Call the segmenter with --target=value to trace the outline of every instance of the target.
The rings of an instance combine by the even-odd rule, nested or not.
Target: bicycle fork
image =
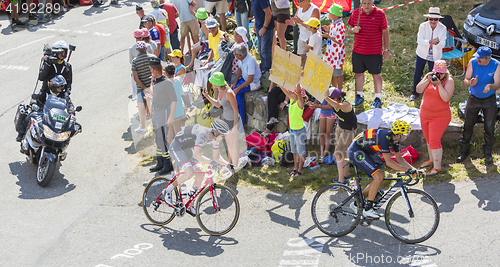
[[[407,209],[409,213],[410,218],[413,218],[414,216],[414,215],[410,202],[408,198],[407,190],[403,187],[401,187],[401,190],[400,190],[406,205]]]
[[[214,186],[210,186],[210,190],[213,206],[213,207],[215,211],[220,211],[220,207],[218,201],[218,199],[216,195],[216,190],[215,192]]]

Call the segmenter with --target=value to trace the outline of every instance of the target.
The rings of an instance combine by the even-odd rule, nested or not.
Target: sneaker
[[[45,23],[49,22],[49,20],[45,18],[41,19],[40,20],[39,18],[38,23]]]
[[[67,6],[63,6],[62,9],[64,12],[67,12]]]
[[[135,132],[140,133],[145,133],[146,131],[146,129],[145,129],[140,126],[136,129],[135,128]]]
[[[373,104],[371,106],[372,110],[374,108],[380,108],[382,104],[382,102],[380,98],[376,97],[374,100]]]
[[[194,206],[195,205],[190,205],[190,206],[186,208],[186,212],[194,217],[196,216],[196,210]],[[204,212],[199,212],[199,215],[202,215],[203,213]]]
[[[164,189],[163,194],[164,199],[166,203],[172,206],[173,206],[172,197],[172,196],[171,192],[167,192],[166,189]]]
[[[358,208],[355,203],[356,202],[352,202],[350,205],[350,207],[353,211],[356,215],[358,211]]]
[[[71,4],[68,4],[67,7],[70,8],[75,8],[75,6]]]
[[[275,124],[279,122],[280,121],[276,118],[272,117],[272,119],[271,117],[267,124],[268,125]]]
[[[38,18],[37,14],[33,13],[29,13],[29,20],[36,20]]]
[[[356,94],[356,98],[354,104],[352,105],[357,106],[363,103],[364,101],[364,97],[358,94]]]
[[[382,215],[378,213],[372,208],[371,209],[367,211],[365,210],[363,210],[363,216],[368,217],[374,218],[378,218],[382,217]]]

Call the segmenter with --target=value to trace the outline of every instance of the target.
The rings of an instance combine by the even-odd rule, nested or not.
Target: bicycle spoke
[[[235,225],[238,219],[240,209],[238,199],[232,190],[225,186],[216,184],[218,185],[214,185],[213,191],[215,199],[213,201],[209,188],[203,191],[198,198],[197,203],[197,219],[200,226],[204,231],[211,235],[221,235],[230,231]],[[215,210],[214,206],[219,208]]]
[[[163,202],[163,196],[161,195],[163,190],[168,184],[170,180],[166,178],[162,177],[158,177],[149,182],[144,191],[142,202],[143,211],[150,222],[157,225],[164,225],[170,222],[175,216],[174,209],[169,206]],[[177,198],[177,190],[172,190],[172,197],[175,201]],[[159,199],[162,202],[158,202]]]

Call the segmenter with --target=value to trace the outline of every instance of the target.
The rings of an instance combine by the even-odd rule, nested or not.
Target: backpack
[[[153,26],[158,30],[160,36],[160,40],[161,46],[162,48],[165,44],[166,31],[163,25],[159,23],[157,23]]]

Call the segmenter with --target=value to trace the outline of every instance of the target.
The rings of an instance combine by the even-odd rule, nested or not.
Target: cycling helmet
[[[212,131],[215,131],[223,135],[227,135],[229,131],[229,127],[227,123],[224,121],[220,119],[215,119],[211,124]]]
[[[411,131],[411,127],[410,124],[403,120],[395,120],[391,125],[391,130],[394,134],[398,134],[409,135]]]
[[[56,42],[52,45],[52,51],[55,55],[62,54],[64,58],[66,58],[69,47],[65,41],[61,40],[60,40]]]
[[[55,95],[57,95],[62,92],[62,91],[66,85],[67,84],[65,78],[61,75],[56,75],[56,76],[50,79],[49,82],[49,88],[51,92]],[[58,90],[59,89],[60,89],[62,90]]]

